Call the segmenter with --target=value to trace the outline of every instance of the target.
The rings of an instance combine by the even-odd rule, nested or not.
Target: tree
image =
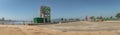
[[[95,21],[95,17],[93,16],[90,17],[91,21]]]
[[[93,16],[91,16],[90,19],[95,19],[95,17]]]
[[[103,19],[102,15],[101,17],[100,15],[99,19]]]
[[[69,19],[70,23],[71,22],[75,20],[72,18]]]
[[[115,14],[117,15],[114,17],[119,18],[120,18],[120,13],[117,13],[119,14]]]
[[[101,19],[98,17],[97,15],[97,19]]]
[[[103,16],[98,16],[100,17],[97,17],[97,21],[104,21],[105,18],[101,17]]]
[[[113,19],[112,15],[110,18],[111,19]]]
[[[62,21],[65,19],[61,18],[61,22]]]
[[[80,21],[80,19],[78,18],[76,18],[76,21]]]

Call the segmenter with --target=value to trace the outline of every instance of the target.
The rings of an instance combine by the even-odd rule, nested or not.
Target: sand
[[[57,24],[47,25],[33,25],[35,26],[29,25],[0,25],[0,35],[120,35],[120,31],[119,27],[120,29],[120,25],[117,21],[117,23],[113,22],[115,23],[103,22],[72,22],[68,23]]]

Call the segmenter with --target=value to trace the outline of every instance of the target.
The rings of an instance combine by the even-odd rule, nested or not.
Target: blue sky
[[[66,18],[75,18],[73,17],[78,18],[84,18],[86,16],[104,16],[109,17],[110,16],[114,16],[115,14],[120,12],[120,1],[118,0],[0,0],[0,18],[5,17],[6,19],[21,20],[31,20],[35,17],[39,17],[39,14],[40,6],[44,5],[52,7],[51,8],[51,13],[52,19],[55,18],[53,19],[59,18],[63,18],[61,17]]]

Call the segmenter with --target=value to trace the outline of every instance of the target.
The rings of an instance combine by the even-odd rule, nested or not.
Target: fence
[[[29,24],[33,23],[33,21],[0,21],[0,24],[7,25],[20,25]]]

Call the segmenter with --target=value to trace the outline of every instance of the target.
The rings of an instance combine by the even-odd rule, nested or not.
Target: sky
[[[0,0],[0,18],[4,17],[5,19],[20,20],[31,20],[35,17],[39,17],[40,6],[42,6],[42,5],[51,7],[51,17],[52,19],[65,18],[84,18],[86,16],[104,16],[105,17],[114,16],[118,13],[120,12],[120,1],[118,0]]]

